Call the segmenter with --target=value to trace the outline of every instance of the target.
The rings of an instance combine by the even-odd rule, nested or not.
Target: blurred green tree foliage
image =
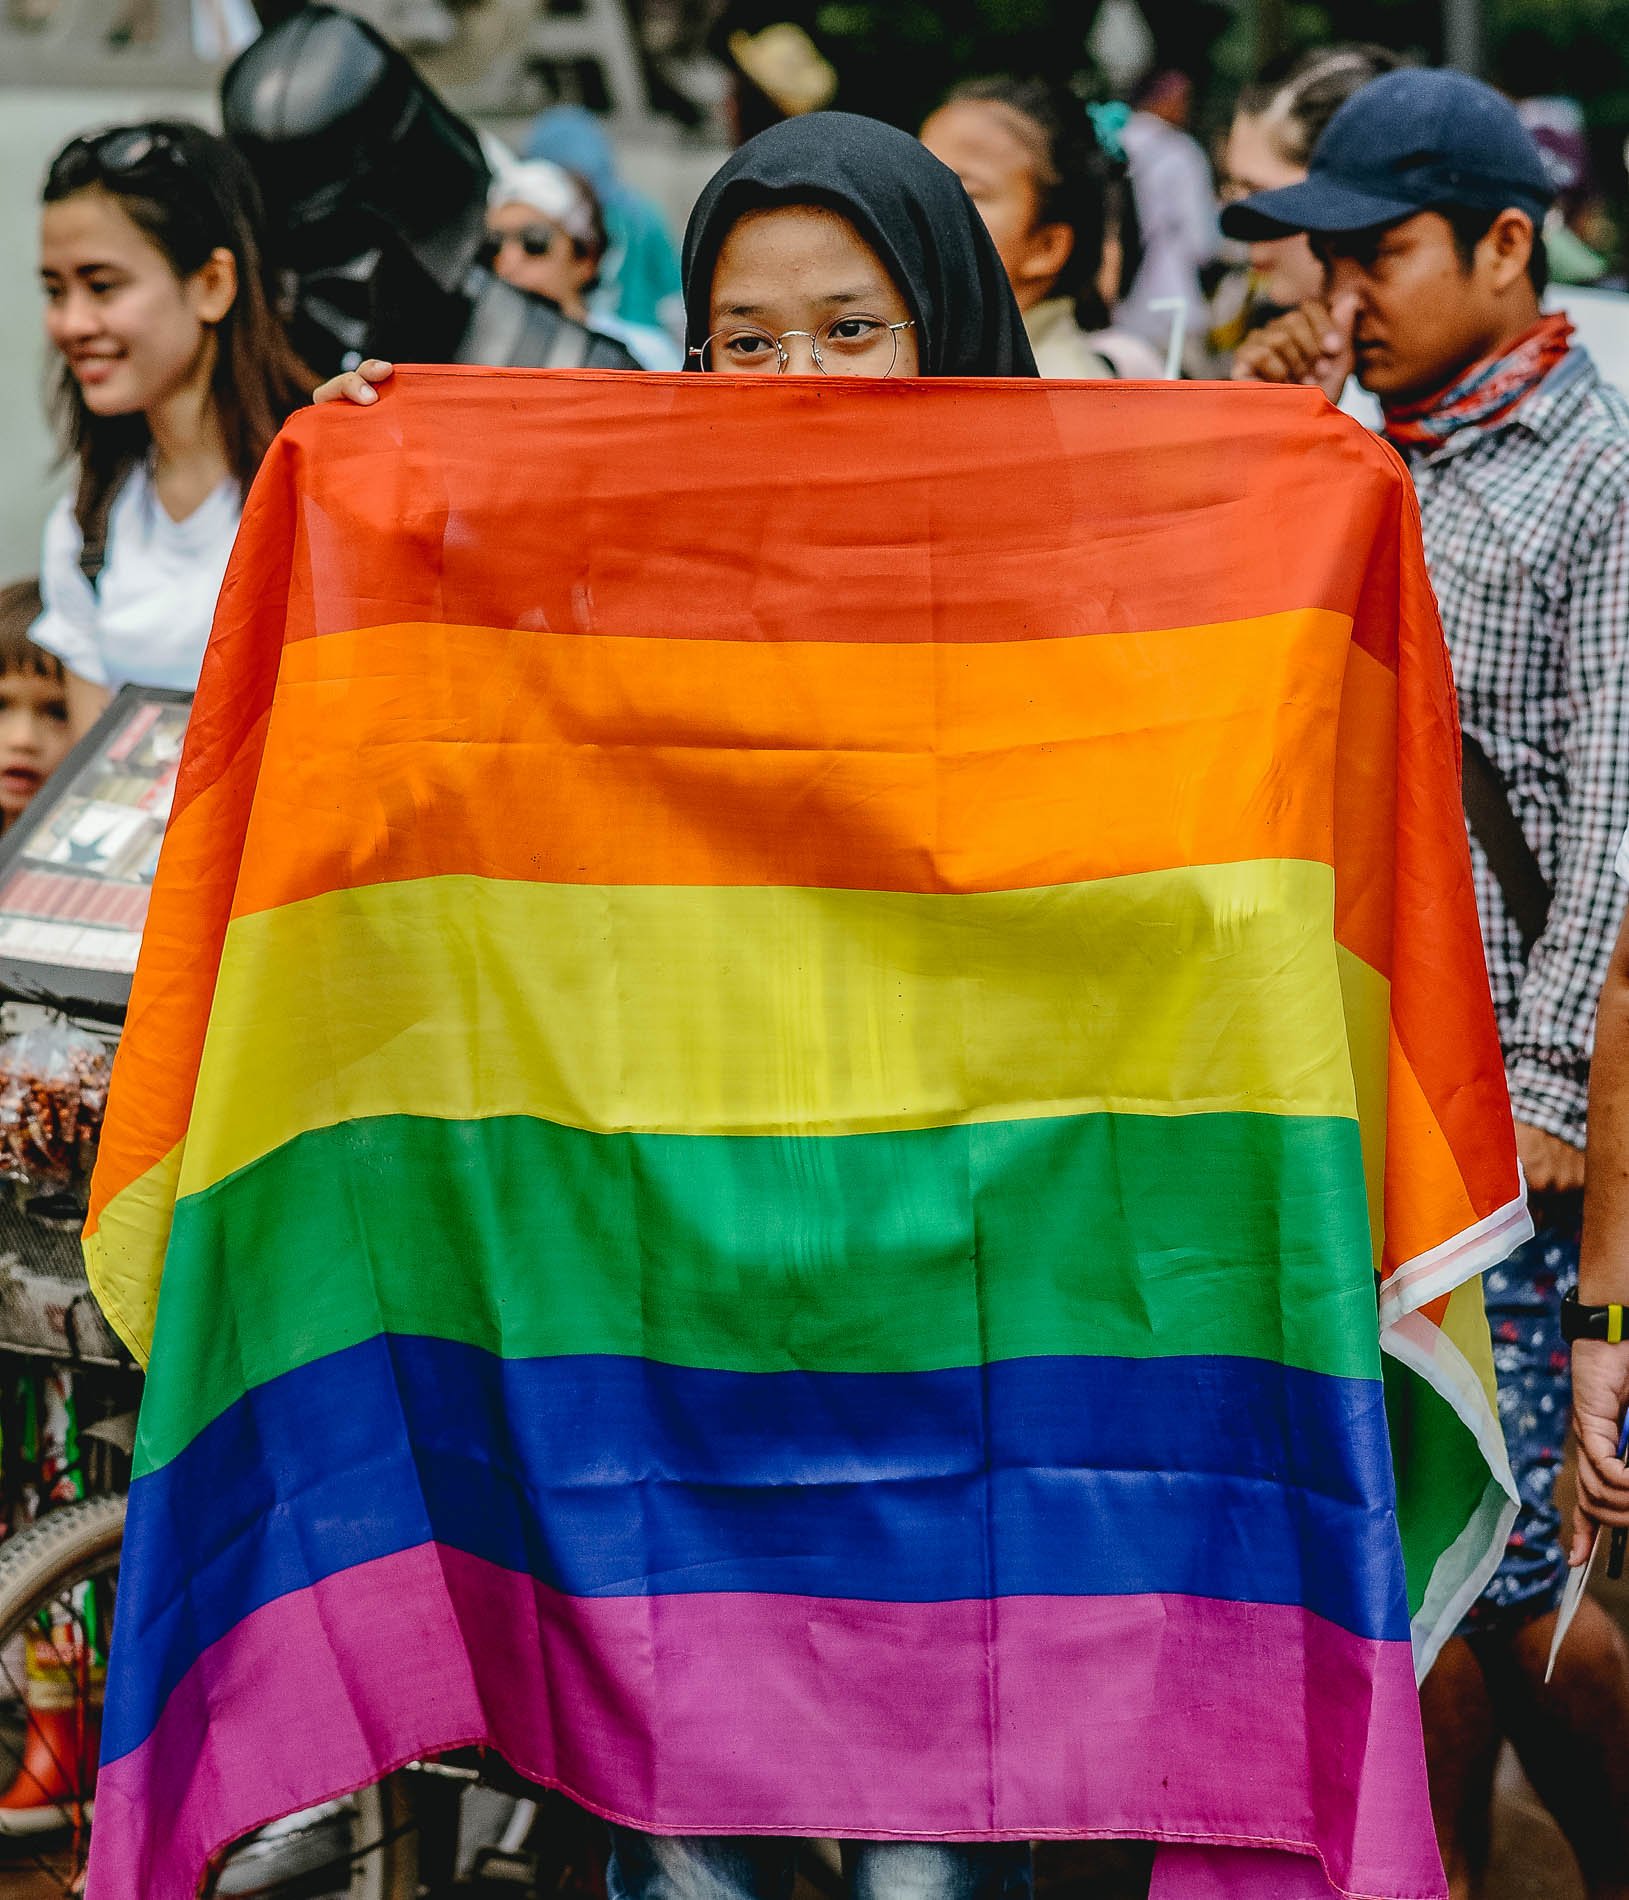
[[[1005,69],[1071,75],[1092,70],[1087,48],[1097,0],[790,0],[769,10],[803,21],[840,70],[845,105],[911,126],[960,77]],[[1266,7],[1276,41],[1297,48],[1348,38],[1376,40],[1428,60],[1442,57],[1442,0],[1139,0],[1159,47],[1159,63],[1188,69],[1213,98],[1236,87],[1254,68],[1261,42],[1258,8]],[[1492,79],[1519,93],[1563,91],[1583,100],[1593,127],[1629,127],[1629,0],[1485,0]]]
[[[1629,0],[1483,0],[1491,79],[1518,95],[1564,93],[1582,100],[1593,125],[1629,125]],[[1285,44],[1299,48],[1349,38],[1375,40],[1428,60],[1442,57],[1442,0],[1271,0]],[[1252,6],[1244,5],[1215,47],[1214,68],[1218,80],[1236,82],[1249,72],[1253,63]]]
[[[1582,101],[1592,128],[1629,128],[1629,0],[1490,0],[1489,9],[1493,63],[1492,77],[1515,93],[1566,93]]]
[[[913,129],[953,82],[965,76],[996,70],[1071,72],[1084,63],[1086,38],[1094,8],[1067,0],[904,0],[821,0],[810,22],[811,31],[842,77],[841,103],[849,109],[873,114]]]
[[[816,0],[807,8],[779,8],[781,17],[800,17],[842,77],[841,104],[913,128],[959,78],[998,72],[1039,73],[1090,80],[1094,66],[1087,46],[1097,9],[1096,0]],[[1203,79],[1212,48],[1233,21],[1229,0],[1138,0],[1159,44],[1159,64],[1181,66]]]

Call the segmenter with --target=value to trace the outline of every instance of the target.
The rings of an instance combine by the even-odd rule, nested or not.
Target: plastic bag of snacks
[[[104,1040],[60,1018],[30,1026],[0,1043],[0,1178],[42,1190],[78,1187],[89,1175],[105,1109],[112,1054]]]

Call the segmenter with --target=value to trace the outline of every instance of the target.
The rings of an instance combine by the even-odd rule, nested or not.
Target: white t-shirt
[[[130,682],[194,692],[241,510],[238,485],[229,479],[216,489],[182,522],[173,521],[160,502],[146,466],[138,466],[121,486],[110,511],[104,564],[94,590],[78,565],[83,539],[68,498],[57,503],[46,524],[41,565],[41,592],[46,607],[30,633],[35,642],[58,655],[69,670],[87,681],[115,689]]]

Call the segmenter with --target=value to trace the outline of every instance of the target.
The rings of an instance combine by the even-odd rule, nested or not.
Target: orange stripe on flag
[[[1506,1077],[1497,1049],[1465,832],[1460,813],[1459,711],[1435,604],[1421,561],[1399,562],[1394,617],[1410,633],[1418,655],[1404,670],[1399,694],[1397,754],[1407,767],[1399,792],[1393,886],[1396,915],[1408,923],[1393,947],[1393,1034],[1459,1167],[1475,1218],[1488,1217],[1518,1196]],[[1405,511],[1418,513],[1411,490],[1402,497]],[[1400,1219],[1393,1197],[1388,1185],[1389,1220]]]
[[[447,874],[592,884],[791,885],[927,892],[1028,888],[1168,868],[1270,858],[1332,859],[1330,787],[1341,706],[1381,701],[1353,718],[1384,718],[1391,675],[1368,661],[1358,694],[1347,671],[1349,628],[1339,617],[1309,611],[1224,627],[978,647],[784,645],[604,639],[437,625],[379,627],[302,643],[286,652],[234,909],[240,916],[338,888]],[[1390,831],[1376,831],[1364,854],[1384,866]]]
[[[1396,775],[1397,676],[1356,645],[1350,648],[1340,702],[1336,770],[1332,773],[1336,880],[1336,933],[1339,942],[1384,976],[1391,975],[1393,927],[1392,874],[1395,829]]]
[[[1393,1027],[1388,1081],[1385,1222],[1382,1276],[1436,1248],[1446,1238],[1475,1225],[1489,1210],[1472,1202],[1443,1122],[1429,1101]]]

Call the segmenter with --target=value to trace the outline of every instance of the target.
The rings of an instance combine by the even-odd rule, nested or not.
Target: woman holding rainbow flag
[[[840,1838],[858,1900],[994,1900],[1026,1890],[1032,1838],[1155,1839],[1154,1900],[1434,1900],[1440,1893],[1414,1681],[1502,1541],[1510,1509],[1476,1275],[1526,1229],[1457,801],[1452,697],[1406,484],[1386,453],[1307,392],[1040,384],[997,253],[955,177],[901,132],[823,114],[772,129],[737,154],[702,195],[685,245],[690,367],[724,377],[601,377],[372,366],[323,390],[379,407],[298,417],[256,491],[201,688],[86,1225],[93,1286],[150,1369],[110,1682],[90,1894],[184,1900],[208,1856],[252,1826],[449,1747],[482,1744],[608,1819],[614,1900],[783,1900],[798,1836]]]

